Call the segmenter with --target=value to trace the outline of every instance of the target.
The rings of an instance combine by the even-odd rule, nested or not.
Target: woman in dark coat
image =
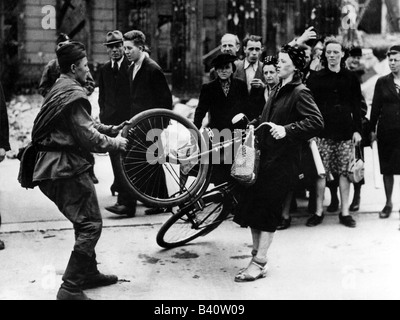
[[[381,172],[384,176],[384,182],[386,195],[387,199],[386,206],[380,214],[380,218],[385,219],[390,217],[393,209],[392,195],[394,184],[394,175],[400,175],[400,45],[393,47],[389,50],[388,55],[391,72],[392,73],[379,79],[376,85],[372,107],[371,122],[372,138],[374,142],[378,138],[379,155],[381,168]]]
[[[267,122],[270,126],[260,131],[259,135],[261,158],[259,177],[255,185],[247,190],[244,198],[240,206],[240,210],[234,220],[243,227],[251,227],[253,242],[253,258],[250,265],[236,276],[235,282],[245,282],[254,281],[266,277],[267,257],[268,251],[281,220],[282,209],[286,196],[293,186],[298,175],[298,167],[300,160],[301,149],[304,142],[316,136],[323,128],[324,124],[322,116],[309,90],[303,85],[300,70],[305,66],[305,55],[303,50],[285,45],[279,55],[278,73],[281,80],[279,85],[275,87],[268,101],[261,117],[261,123]]]
[[[209,122],[208,127],[213,130],[214,136],[213,143],[217,143],[225,141],[229,137],[233,137],[234,126],[232,120],[235,116],[241,113],[248,115],[249,108],[247,108],[248,98],[248,93],[247,84],[242,80],[233,77],[236,67],[234,62],[237,58],[229,54],[221,54],[212,62],[218,76],[216,80],[203,85],[195,115],[194,123],[199,130],[203,126],[203,121],[207,113],[209,114]],[[217,185],[227,182],[230,178],[230,171],[233,160],[231,154],[221,152],[218,157],[213,156],[213,174],[211,182]],[[229,159],[229,162],[224,162],[222,158]]]

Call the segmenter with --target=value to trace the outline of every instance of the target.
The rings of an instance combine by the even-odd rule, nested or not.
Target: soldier
[[[87,159],[87,154],[93,152],[102,153],[126,150],[127,140],[121,137],[112,138],[108,136],[115,136],[124,127],[125,123],[118,126],[106,126],[102,124],[96,124],[90,115],[91,106],[83,87],[86,82],[89,71],[86,53],[84,45],[78,42],[71,42],[57,50],[57,56],[60,67],[61,75],[59,79],[49,92],[35,121],[32,134],[32,141],[39,151],[34,168],[33,181],[38,183],[40,189],[50,200],[54,202],[62,213],[73,223],[76,242],[63,278],[63,282],[57,296],[57,300],[85,300],[89,299],[82,290],[114,284],[119,280],[116,276],[105,276],[98,271],[95,248],[102,232],[102,218],[94,185],[88,172],[92,165]]]

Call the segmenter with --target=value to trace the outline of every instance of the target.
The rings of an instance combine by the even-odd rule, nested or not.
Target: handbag
[[[260,157],[261,152],[258,150],[254,127],[255,126],[250,126],[250,128],[248,129],[244,143],[240,146],[237,152],[231,171],[231,176],[241,184],[245,186],[250,186],[254,185],[257,179],[259,167]]]
[[[353,183],[359,183],[364,179],[365,175],[365,163],[362,154],[360,146],[358,146],[359,150],[358,155],[357,153],[357,147],[353,145],[351,158],[350,160],[348,170],[348,179]]]

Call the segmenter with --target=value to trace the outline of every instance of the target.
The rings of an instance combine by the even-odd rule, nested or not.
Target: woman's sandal
[[[239,283],[252,282],[262,279],[267,277],[267,263],[263,264],[258,263],[253,260],[255,259],[253,259],[249,267],[252,265],[253,265],[260,269],[260,274],[255,277],[252,276],[245,272],[248,268],[238,274],[235,278],[235,282]]]
[[[252,250],[251,255],[252,255],[252,259],[253,259],[257,256],[258,252],[257,250]],[[242,273],[249,268],[252,262],[251,262],[247,268],[240,269],[239,274]]]

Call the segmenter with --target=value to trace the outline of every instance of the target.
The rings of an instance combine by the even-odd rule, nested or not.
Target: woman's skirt
[[[378,133],[378,143],[379,155],[381,170],[382,175],[400,175],[400,132],[384,133],[380,132],[382,133]]]
[[[255,185],[245,190],[245,192],[239,204],[239,209],[235,217],[234,221],[242,227],[246,228],[249,227],[256,230],[272,233],[277,232],[277,227],[281,224],[283,206],[288,193],[293,189],[293,179],[292,170],[280,167],[280,169],[270,170],[261,172]]]

